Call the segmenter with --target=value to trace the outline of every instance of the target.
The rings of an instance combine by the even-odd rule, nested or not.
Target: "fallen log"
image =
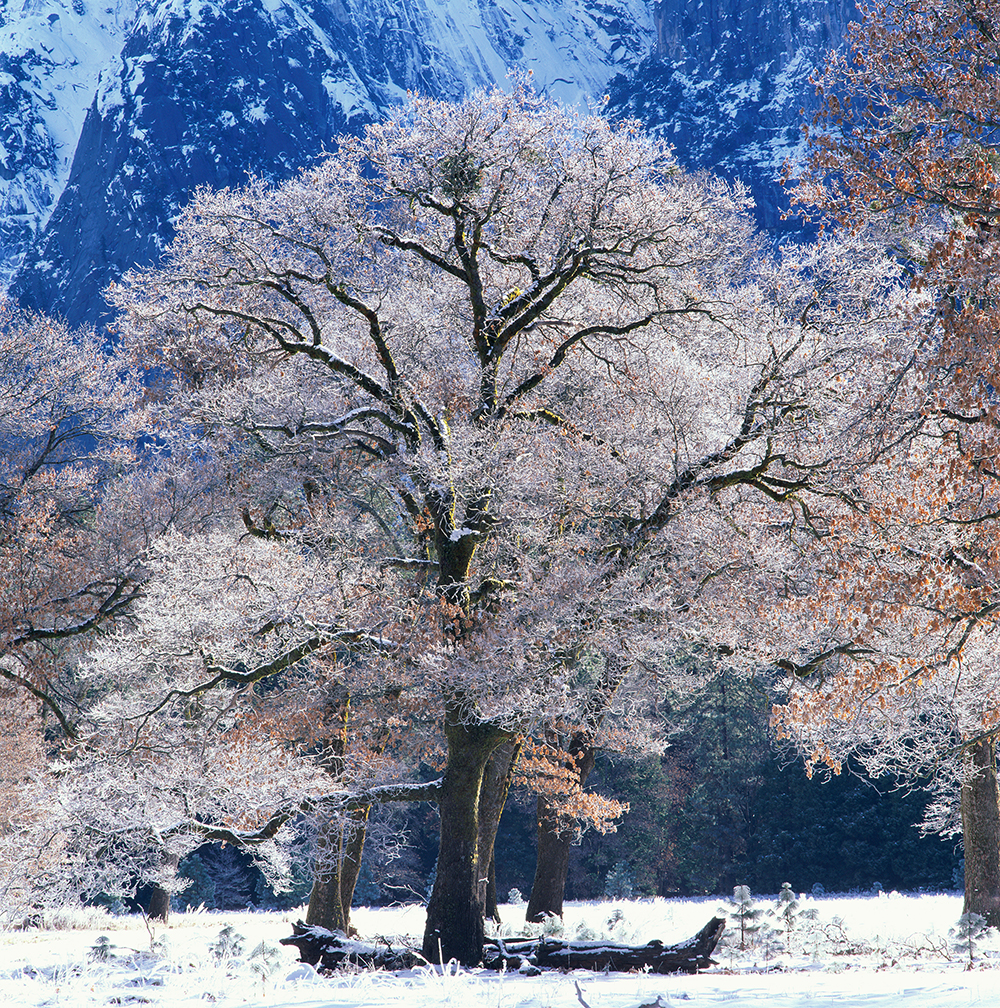
[[[487,969],[514,970],[533,976],[544,970],[578,969],[624,971],[642,969],[657,973],[695,973],[716,963],[711,957],[725,928],[724,920],[715,917],[695,935],[683,942],[668,946],[656,939],[640,947],[601,941],[566,941],[550,937],[528,938],[488,939],[484,947],[483,962]],[[425,961],[418,951],[402,946],[394,946],[386,939],[373,943],[359,941],[318,926],[308,926],[299,921],[293,925],[293,936],[280,939],[280,944],[298,947],[300,961],[330,971],[346,963],[365,968],[396,970],[410,969]]]
[[[418,952],[404,946],[394,946],[387,940],[371,943],[348,938],[343,932],[334,932],[318,926],[308,926],[300,921],[293,924],[293,936],[278,940],[280,944],[298,947],[300,961],[321,969],[333,970],[347,962],[363,968],[394,970],[410,969],[424,961]]]
[[[488,968],[527,971],[549,969],[578,969],[623,971],[644,969],[657,973],[695,973],[716,963],[711,957],[724,931],[725,923],[721,918],[712,918],[695,936],[669,947],[657,939],[639,947],[602,941],[566,941],[550,937],[535,939],[490,939],[484,952],[484,964]]]

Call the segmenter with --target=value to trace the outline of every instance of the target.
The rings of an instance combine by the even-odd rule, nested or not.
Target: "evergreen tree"
[[[800,904],[789,882],[783,882],[781,890],[778,895],[776,905],[772,912],[779,920],[779,925],[784,932],[786,950],[791,950],[792,934],[801,921],[815,920],[818,912],[814,909],[801,909]]]
[[[733,895],[725,907],[720,908],[720,912],[726,914],[732,923],[733,931],[739,934],[739,950],[745,950],[754,944],[756,937],[764,926],[763,918],[764,910],[756,904],[748,885],[736,885],[733,890]]]
[[[205,854],[206,867],[214,884],[215,894],[215,905],[217,909],[233,910],[244,909],[251,904],[253,881],[250,876],[250,856],[230,845],[211,847]]]
[[[114,957],[114,950],[116,946],[112,945],[108,936],[102,935],[96,939],[95,944],[89,949],[89,959],[93,962],[103,963],[108,962]]]
[[[983,916],[974,912],[967,912],[960,917],[957,925],[949,930],[949,935],[952,940],[951,946],[953,951],[961,955],[966,961],[966,969],[972,969],[979,946],[988,933],[989,929]]]
[[[202,906],[209,909],[217,909],[216,900],[216,884],[202,857],[204,848],[193,852],[181,861],[178,872],[179,876],[190,881],[187,887],[173,897],[172,901],[174,909],[181,910]]]
[[[607,899],[631,899],[635,891],[635,874],[627,861],[618,861],[609,871],[605,883],[604,894]]]
[[[227,924],[220,931],[215,941],[208,948],[217,962],[221,963],[229,959],[237,958],[242,954],[244,938],[232,926]]]

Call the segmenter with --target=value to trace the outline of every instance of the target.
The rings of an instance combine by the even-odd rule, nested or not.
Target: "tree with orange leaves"
[[[797,195],[854,229],[875,221],[910,272],[924,307],[910,316],[914,348],[901,356],[889,415],[896,415],[894,457],[868,472],[860,489],[865,507],[833,523],[812,600],[799,614],[823,645],[816,656],[786,662],[788,669],[807,677],[823,671],[818,689],[798,689],[778,720],[815,755],[836,766],[846,751],[857,746],[871,769],[933,778],[956,795],[966,853],[965,909],[1000,925],[1000,811],[995,750],[1000,699],[994,632],[1000,610],[1000,477],[995,463],[1000,451],[998,324],[1000,320],[1000,246],[995,225],[1000,212],[1000,6],[993,0],[904,0],[862,6],[862,22],[851,29],[848,51],[834,54],[820,85],[825,104],[808,132],[811,158]]]
[[[571,846],[589,826],[603,833],[614,831],[616,821],[629,806],[584,790],[595,763],[599,747],[608,740],[614,696],[623,677],[620,655],[608,655],[584,694],[585,699],[576,717],[547,725],[540,741],[533,747],[532,760],[526,762],[535,771],[526,775],[537,795],[537,854],[535,874],[526,912],[526,922],[539,922],[552,915],[561,917]],[[639,748],[634,723],[628,740],[633,749]]]
[[[994,751],[1000,708],[1000,683],[995,636],[998,610],[997,488],[956,481],[949,447],[932,442],[926,452],[914,444],[890,464],[869,472],[858,489],[867,498],[864,507],[833,522],[825,542],[814,551],[810,561],[817,568],[810,596],[787,603],[776,616],[788,648],[779,665],[792,674],[789,700],[774,712],[779,735],[796,739],[812,766],[825,763],[838,771],[851,753],[873,776],[894,775],[906,782],[927,784],[938,794],[924,827],[964,837],[966,910],[997,920],[1000,876],[997,872],[1000,831]],[[811,654],[800,647],[803,639],[814,642]]]

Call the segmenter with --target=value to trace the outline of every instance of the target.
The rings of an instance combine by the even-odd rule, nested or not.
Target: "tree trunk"
[[[314,882],[311,890],[306,919],[306,925],[323,927],[329,930],[350,933],[350,914],[366,836],[366,828],[370,805],[350,811],[346,819],[322,828],[318,844],[319,850],[314,871]]]
[[[440,843],[435,882],[427,910],[427,918],[423,942],[423,955],[431,963],[442,963],[454,959],[464,966],[478,965],[482,958],[484,935],[484,888],[480,883],[479,830],[479,807],[483,778],[491,755],[498,746],[511,738],[511,733],[494,725],[463,724],[459,713],[451,709],[446,718],[445,730],[448,746],[448,757],[439,798],[440,822]]]
[[[574,838],[574,831],[560,822],[557,805],[540,795],[537,804],[537,830],[538,844],[535,875],[525,917],[527,922],[539,922],[550,916],[562,917],[571,845]],[[570,745],[569,751],[578,767],[580,787],[585,784],[595,764],[596,750],[578,735]]]
[[[340,875],[341,879],[341,903],[346,926],[344,934],[351,934],[350,917],[354,894],[361,867],[362,857],[367,834],[367,824],[371,806],[367,805],[352,811],[348,825],[349,831],[342,848],[343,855]]]
[[[159,885],[154,885],[149,899],[147,915],[151,921],[159,921],[166,925],[169,920],[171,893]]]
[[[480,792],[479,809],[478,871],[485,917],[500,923],[496,894],[494,847],[500,818],[509,790],[515,764],[520,751],[520,742],[515,739],[509,739],[494,750],[487,763]]]
[[[151,920],[159,921],[166,925],[169,920],[169,916],[172,891],[164,886],[157,884],[153,884],[148,903],[147,917]],[[163,858],[164,873],[170,872],[175,873],[179,865],[179,855],[164,853]]]
[[[484,918],[494,921],[498,925],[503,923],[499,913],[496,885],[495,849],[491,854],[486,874],[484,909]]]
[[[317,851],[314,868],[314,880],[307,909],[306,924],[348,934],[351,900],[344,901],[344,891],[349,885],[351,897],[357,876],[356,871],[350,883],[345,878],[345,841],[349,840],[350,820],[339,819],[323,821],[318,824]],[[347,744],[347,729],[351,706],[350,696],[343,684],[337,684],[328,700],[329,723],[338,725],[337,733],[325,741],[323,765],[332,778],[339,779],[343,771],[343,759]]]
[[[314,879],[310,894],[306,918],[306,925],[323,927],[331,931],[341,931],[347,933],[348,922],[345,917],[342,900],[342,885],[341,872],[343,864],[340,848],[343,828],[328,823],[320,827],[317,855],[314,868]]]
[[[964,912],[980,914],[989,926],[1000,927],[1000,795],[997,778],[995,740],[991,737],[974,742],[967,750],[967,760],[978,773],[962,785],[961,806],[965,863],[965,889]]]
[[[557,812],[551,802],[540,795],[537,801],[537,850],[536,869],[531,892],[525,916],[526,922],[539,922],[552,915],[562,916],[572,837],[572,831],[561,830]]]

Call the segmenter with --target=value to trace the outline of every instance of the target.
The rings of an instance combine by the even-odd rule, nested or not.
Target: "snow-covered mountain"
[[[136,0],[6,0],[0,7],[0,288],[8,278],[28,244],[45,225],[65,185],[87,111],[93,101],[99,73],[120,50],[135,14]]]
[[[746,177],[759,197],[765,221],[774,219],[773,168],[795,144],[807,75],[842,32],[847,14],[843,0],[446,0],[6,0],[0,34],[0,272],[25,256],[9,290],[24,303],[63,314],[72,322],[97,321],[105,310],[99,291],[132,264],[154,262],[171,232],[171,221],[197,185],[238,185],[249,173],[283,178],[317,156],[339,131],[360,129],[412,90],[457,99],[478,85],[503,81],[510,67],[532,70],[537,87],[571,103],[609,94],[612,113],[637,115],[672,141],[683,161]]]
[[[802,113],[815,104],[815,90],[809,78],[822,66],[825,53],[841,44],[856,9],[853,0],[664,0],[656,5],[656,46],[637,68],[611,83],[610,113],[635,116],[651,130],[673,144],[681,160],[689,166],[708,169],[748,184],[755,198],[761,223],[771,231],[799,227],[794,223],[784,225],[780,218],[784,202],[777,180],[786,162],[799,160],[803,154]]]

